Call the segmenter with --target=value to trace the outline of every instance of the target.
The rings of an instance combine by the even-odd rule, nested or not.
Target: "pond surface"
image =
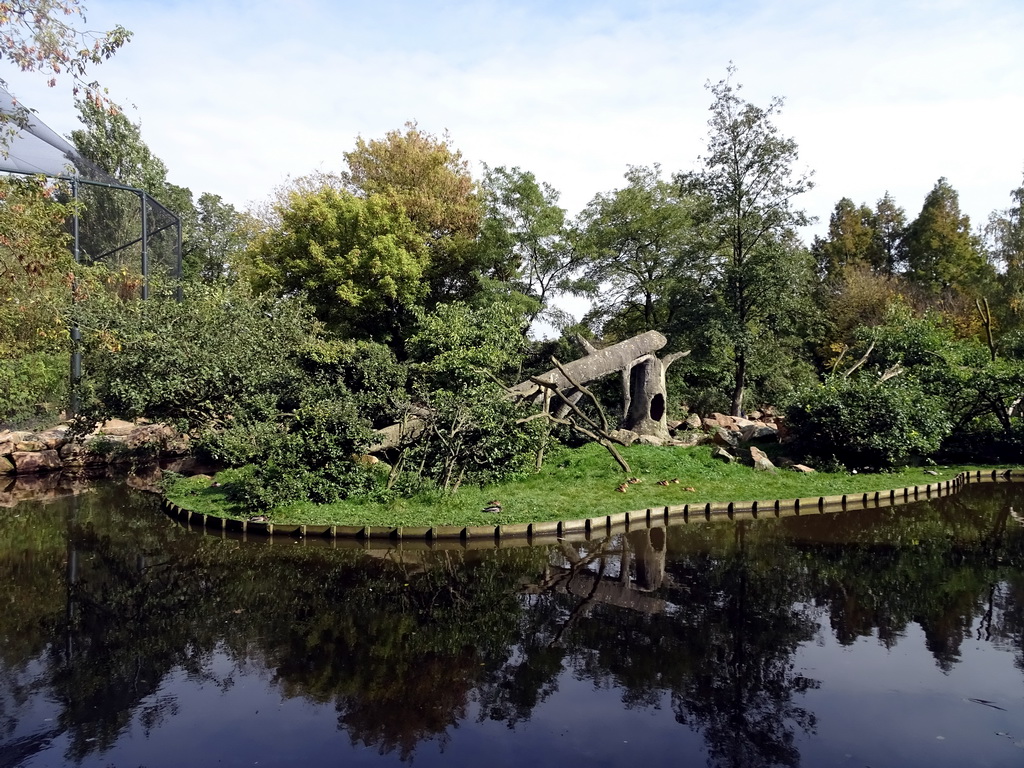
[[[605,766],[1024,766],[1024,526],[1024,485],[974,486],[955,496],[905,507],[791,518],[699,524],[623,534],[604,541],[481,551],[408,549],[375,550],[280,540],[236,540],[185,529],[162,513],[155,498],[113,484],[70,498],[0,510],[0,766],[271,766],[370,765]]]

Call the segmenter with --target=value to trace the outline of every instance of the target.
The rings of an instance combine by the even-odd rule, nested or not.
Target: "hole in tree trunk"
[[[665,413],[665,403],[663,394],[658,393],[651,399],[650,406],[650,418],[655,421],[660,421]]]

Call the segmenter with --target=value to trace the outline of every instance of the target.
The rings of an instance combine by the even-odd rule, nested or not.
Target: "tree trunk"
[[[666,440],[670,438],[667,423],[667,404],[666,371],[671,364],[689,352],[667,355],[663,361],[652,354],[646,355],[635,362],[628,372],[628,394],[622,427],[637,433]]]
[[[732,399],[731,410],[731,415],[738,417],[742,415],[742,409],[745,384],[746,365],[747,365],[745,353],[739,350],[735,357],[736,364],[735,375],[735,385]]]

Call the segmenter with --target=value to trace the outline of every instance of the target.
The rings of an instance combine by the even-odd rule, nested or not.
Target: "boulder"
[[[717,445],[735,448],[739,446],[739,433],[726,429],[722,427],[718,427],[714,432],[712,436],[713,442]]]
[[[660,446],[665,446],[666,440],[658,436],[645,434],[638,436],[638,442],[643,445]]]
[[[29,439],[18,442],[14,446],[14,452],[36,452],[46,450],[47,448],[46,444],[40,440]]]
[[[754,461],[754,469],[758,471],[766,471],[774,473],[776,469],[773,463],[768,458],[761,458]]]
[[[755,422],[741,428],[740,435],[742,441],[747,442],[761,440],[777,440],[778,436],[778,432],[776,428],[760,422]]]
[[[736,460],[734,456],[727,451],[722,446],[717,446],[712,453],[712,457],[723,460],[727,463],[731,463]]]
[[[702,426],[702,421],[699,415],[692,413],[686,417],[684,424],[687,430],[699,430]]]
[[[0,476],[7,475],[15,473],[15,466],[9,459],[3,456],[0,456]]]
[[[749,450],[751,461],[755,463],[761,460],[767,460],[768,458],[766,454],[761,450],[755,446],[751,446]]]
[[[631,430],[621,429],[617,429],[610,432],[609,435],[612,439],[626,446],[632,445],[640,436],[639,434]]]
[[[137,428],[134,423],[118,419],[110,419],[102,424],[95,430],[95,434],[100,434],[108,436],[119,436],[123,437],[129,435]]]
[[[797,472],[807,473],[814,473],[815,471],[814,469],[808,466],[801,464],[795,464],[790,468]]]
[[[56,450],[43,450],[27,452],[17,451],[11,454],[18,474],[30,474],[56,471],[62,469],[62,463]]]
[[[39,433],[35,436],[37,440],[43,443],[47,449],[56,450],[68,442],[68,438],[67,434],[69,429],[68,425],[61,425],[51,428]]]
[[[692,447],[706,444],[712,441],[712,438],[705,433],[698,431],[677,432],[674,439],[668,444],[679,447]]]

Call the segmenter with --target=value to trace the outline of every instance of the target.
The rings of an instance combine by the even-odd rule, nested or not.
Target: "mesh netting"
[[[145,295],[150,280],[180,277],[180,236],[179,217],[141,190],[124,185],[85,158],[67,141],[56,133],[20,104],[4,89],[0,87],[0,114],[4,118],[0,128],[5,133],[0,140],[0,172],[30,175],[43,175],[75,182],[78,198],[84,206],[78,218],[79,258],[83,263],[102,263],[114,270],[142,275],[138,290]]]

